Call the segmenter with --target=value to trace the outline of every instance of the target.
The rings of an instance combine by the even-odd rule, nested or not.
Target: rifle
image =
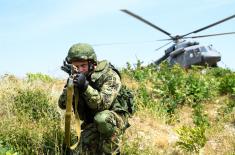
[[[70,64],[68,64],[65,60],[62,67],[61,65],[61,69],[67,73],[69,74],[69,76],[67,84],[67,96],[66,103],[65,122],[65,133],[64,146],[64,150],[63,148],[65,154],[70,154],[71,151],[75,149],[78,145],[80,138],[81,131],[80,120],[78,112],[78,106],[79,96],[78,91],[76,87],[74,87],[73,80],[77,73],[78,74],[79,74],[78,70],[74,65]],[[72,110],[73,96],[75,96],[75,107],[74,111],[75,119],[75,128],[77,135],[77,140],[79,141],[73,145],[71,145],[71,124]]]
[[[62,70],[69,74],[69,76],[72,76],[73,78],[77,75],[75,74],[79,74],[79,72],[76,66],[73,65],[66,62],[68,61],[64,60],[63,63],[62,67],[61,65],[61,70]]]

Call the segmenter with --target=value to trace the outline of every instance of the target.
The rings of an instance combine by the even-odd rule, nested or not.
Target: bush
[[[176,142],[176,146],[177,146],[183,150],[189,152],[194,152],[198,153],[201,148],[205,145],[206,141],[205,132],[205,128],[201,127],[188,127],[184,126],[178,130],[177,129],[177,134],[178,132],[180,140]]]
[[[30,90],[31,89],[27,89],[25,90],[19,90],[17,96],[15,96],[14,101],[13,111],[17,114],[23,115],[27,115],[30,119],[36,120],[48,118],[52,119],[56,119],[55,120],[59,118],[59,113],[56,111],[56,107],[51,105],[53,104],[51,103],[50,102],[50,98],[46,92],[42,90],[38,89]]]
[[[12,148],[8,146],[3,146],[2,142],[3,144],[3,141],[0,141],[0,155],[17,155],[18,153]]]
[[[210,126],[209,122],[208,117],[207,115],[203,113],[203,106],[200,104],[196,104],[198,105],[193,106],[193,122],[196,126],[206,128]]]
[[[188,103],[192,105],[197,104],[201,102],[210,98],[211,96],[210,91],[210,87],[206,79],[198,74],[197,74],[193,73],[195,74],[190,74],[187,76],[186,83],[186,93],[187,99],[186,99]]]
[[[3,150],[10,152],[14,152],[14,154],[16,150],[19,154],[60,154],[60,151],[64,133],[61,128],[61,124],[60,115],[57,109],[55,101],[46,90],[37,88],[29,88],[26,83],[24,86],[18,85],[19,88],[12,89],[11,93],[11,98],[5,98],[3,103],[8,105],[3,114],[3,119],[0,125],[0,138],[2,141],[0,151]],[[11,85],[10,82],[9,87],[17,87],[15,84]],[[0,97],[7,95],[2,92]]]
[[[221,78],[228,74],[231,74],[233,72],[231,70],[218,67],[214,67],[216,68],[211,68],[208,72],[208,74],[217,78]]]
[[[183,104],[185,100],[185,77],[184,70],[179,66],[175,65],[174,67],[170,68],[167,63],[165,64],[163,63],[160,68],[156,77],[154,78],[156,79],[154,85],[155,89],[157,89],[158,94],[157,94],[160,99],[160,104],[166,109],[167,113],[172,114],[173,114],[175,110],[178,106]]]
[[[219,86],[219,90],[221,94],[232,94],[234,90],[233,90],[235,87],[235,74],[227,74],[222,78],[221,78]]]
[[[53,122],[48,121],[43,125],[40,123],[36,123],[38,124],[31,122],[26,117],[23,121],[22,118],[18,120],[13,124],[9,122],[4,126],[0,126],[5,128],[0,132],[0,139],[2,139],[2,145],[6,148],[13,148],[10,150],[15,150],[21,154],[59,154],[60,151],[63,138],[63,133],[58,123],[53,125]]]
[[[47,82],[47,83],[55,81],[54,80],[54,79],[47,75],[40,73],[27,73],[27,81],[29,82],[38,81],[38,80],[43,82]]]
[[[221,105],[223,106],[219,109],[218,110],[219,117],[223,117],[232,112],[235,106],[235,100],[233,99],[229,100],[225,103],[227,104]]]

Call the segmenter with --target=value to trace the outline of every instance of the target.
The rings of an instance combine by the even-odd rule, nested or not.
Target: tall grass
[[[60,150],[63,137],[63,132],[61,128],[61,122],[60,115],[57,109],[56,105],[56,101],[48,88],[52,87],[53,83],[49,83],[42,85],[36,84],[31,81],[22,80],[18,79],[11,75],[1,77],[0,99],[1,109],[1,121],[0,126],[1,130],[0,132],[1,146],[0,150],[3,149],[9,148],[8,152],[11,148],[20,154],[60,154]],[[40,83],[44,82],[38,79]]]

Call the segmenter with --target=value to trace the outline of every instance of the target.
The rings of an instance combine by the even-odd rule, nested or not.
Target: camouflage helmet
[[[97,58],[94,50],[91,45],[84,43],[80,43],[72,45],[68,52],[68,54],[66,58],[66,60],[70,63],[74,60],[92,60],[93,62],[97,62]]]

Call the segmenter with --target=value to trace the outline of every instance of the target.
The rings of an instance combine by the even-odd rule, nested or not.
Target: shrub
[[[36,124],[32,122],[26,118],[23,121],[22,118],[16,121],[14,125],[9,123],[1,127],[4,127],[0,133],[0,139],[2,139],[2,145],[6,147],[7,148],[13,148],[10,150],[15,150],[21,154],[58,154],[60,151],[61,146],[63,137],[62,133],[63,133],[57,121],[57,125],[53,125],[53,122],[49,121],[47,121],[47,126],[39,123]]]
[[[30,82],[37,81],[38,80],[44,82],[53,82],[54,80],[54,79],[47,75],[40,73],[27,73],[27,81]]]
[[[229,100],[225,103],[227,104],[225,104],[219,109],[218,110],[219,117],[223,117],[232,112],[235,106],[235,100],[233,99]]]
[[[174,67],[170,68],[167,63],[163,63],[160,68],[156,77],[154,78],[156,79],[154,85],[155,88],[159,94],[157,94],[160,99],[160,104],[166,109],[167,113],[172,114],[178,106],[183,104],[185,100],[185,81],[184,70],[179,66],[175,65]]]
[[[211,68],[208,72],[208,74],[217,78],[219,78],[223,77],[228,74],[231,74],[233,72],[231,70],[218,67],[214,68]]]
[[[30,90],[31,89],[28,89],[24,90],[19,90],[17,96],[15,96],[14,101],[13,111],[17,114],[23,115],[27,115],[30,118],[34,120],[45,119],[43,118],[57,119],[59,118],[59,114],[54,106],[53,107],[51,102],[50,104],[50,98],[46,92],[42,90],[38,89]]]
[[[227,74],[222,78],[221,78],[219,86],[219,90],[221,94],[232,94],[234,90],[233,90],[235,87],[235,74]]]
[[[17,155],[18,153],[12,148],[8,146],[4,146],[3,143],[3,141],[0,141],[0,155]]]
[[[201,127],[188,127],[184,126],[178,130],[177,131],[178,135],[179,133],[179,141],[176,142],[176,146],[177,146],[183,150],[189,152],[194,152],[198,153],[200,149],[201,148],[205,145],[206,141],[205,132],[205,128]]]
[[[202,104],[198,104],[194,106],[193,107],[193,122],[196,126],[206,128],[210,126],[209,122],[208,117],[207,115],[203,113],[203,109]]]
[[[211,93],[210,86],[207,80],[202,76],[196,73],[192,74],[191,72],[187,77],[185,81],[186,83],[185,88],[186,86],[186,93],[187,99],[186,99],[188,104],[192,105],[197,104],[201,102],[210,98],[211,97]]]
[[[63,132],[61,128],[61,124],[60,115],[57,111],[56,105],[49,94],[45,90],[26,88],[20,88],[16,89],[13,98],[11,105],[8,110],[10,110],[8,119],[3,119],[3,121],[0,125],[1,130],[0,133],[0,139],[2,140],[2,144],[3,148],[12,148],[12,150],[16,150],[20,154],[59,154],[63,138]]]

